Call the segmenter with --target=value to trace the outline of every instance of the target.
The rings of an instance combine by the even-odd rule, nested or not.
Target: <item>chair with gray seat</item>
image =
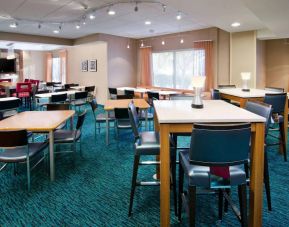
[[[75,107],[75,110],[77,106],[78,108],[79,112],[81,107],[86,105],[87,103],[88,92],[86,91],[82,91],[84,92],[76,92],[75,94],[75,98],[72,102],[71,105]]]
[[[10,100],[0,101],[0,120],[1,120],[14,115],[18,113],[18,108],[19,108],[21,103],[20,100],[21,99],[13,99],[15,100]]]
[[[115,118],[115,122],[116,138],[120,137],[119,136],[119,130],[124,130],[131,129],[132,126],[131,125],[129,117],[128,109],[126,108],[115,108],[114,111]]]
[[[97,128],[100,134],[101,124],[106,123],[106,114],[102,113],[96,113],[97,109],[98,109],[98,105],[96,99],[93,99],[90,103],[92,110],[93,115],[95,120],[95,137],[96,135]],[[108,120],[110,125],[110,122],[114,122],[115,120],[114,112],[109,111],[108,116]]]
[[[211,92],[211,99],[214,100],[220,100],[221,98],[220,91],[217,89],[212,89]]]
[[[0,162],[5,163],[0,169],[1,172],[5,167],[8,163],[14,164],[14,170],[16,175],[16,165],[19,163],[26,163],[27,179],[27,187],[30,192],[30,174],[31,170],[35,168],[45,157],[44,151],[48,146],[48,142],[38,143],[28,143],[28,138],[26,130],[16,130],[14,131],[0,131]],[[35,165],[31,167],[31,161],[33,160],[37,160]],[[40,158],[36,159],[42,151],[44,155]]]
[[[117,88],[110,88],[112,87],[108,88],[110,96],[110,99],[116,99],[117,95]]]
[[[142,156],[156,156],[160,155],[160,147],[159,134],[154,131],[145,131],[139,132],[139,120],[137,112],[135,105],[131,102],[129,105],[128,110],[130,122],[134,136],[134,156],[133,173],[131,185],[130,201],[129,206],[129,210],[128,215],[131,216],[135,191],[137,186],[160,186],[160,181],[141,182],[137,181],[138,169],[139,165],[159,165],[159,161],[140,161]],[[176,192],[176,183],[175,179],[172,179],[174,196],[175,208],[175,213],[177,209]],[[175,151],[171,153],[171,162],[175,162]],[[175,169],[172,168],[172,175],[175,176]]]
[[[268,209],[270,212],[272,210],[271,199],[270,186],[269,167],[268,163],[269,163],[268,159],[267,150],[266,139],[268,134],[269,126],[270,128],[270,123],[272,112],[272,106],[268,104],[260,102],[254,101],[247,101],[245,107],[245,109],[251,112],[261,116],[265,118],[266,119],[265,130],[265,138],[264,157],[264,182],[266,194],[267,199]]]
[[[69,110],[70,108],[70,104],[66,103],[54,104],[56,103],[49,103],[51,104],[47,104],[46,107],[47,111],[58,111]],[[58,125],[57,130],[60,129],[62,129],[66,127],[66,122],[62,123],[59,127]]]
[[[216,191],[219,195],[219,219],[222,219],[223,209],[223,197],[233,207],[230,197],[224,190],[237,186],[238,190],[240,207],[240,215],[234,208],[233,211],[241,222],[243,226],[247,226],[247,221],[246,174],[242,167],[248,163],[248,153],[250,149],[249,142],[250,144],[251,131],[250,124],[244,123],[242,124],[195,124],[191,136],[191,143],[190,148],[179,152],[179,158],[180,162],[179,169],[179,209],[178,213],[180,221],[182,217],[182,207],[184,205],[188,213],[190,226],[195,226],[196,201],[196,192],[202,189]],[[184,177],[187,177],[187,191],[183,190]]]
[[[287,150],[285,134],[284,127],[284,117],[288,116],[284,116],[286,100],[287,98],[287,94],[285,93],[271,93],[269,94],[265,94],[264,102],[272,106],[272,117],[273,123],[277,123],[279,127],[278,129],[280,134],[280,139],[278,136],[277,139],[280,141],[277,143],[268,143],[267,146],[280,145],[282,146],[284,161],[287,161]],[[276,138],[277,137],[269,133],[268,135],[274,138]]]

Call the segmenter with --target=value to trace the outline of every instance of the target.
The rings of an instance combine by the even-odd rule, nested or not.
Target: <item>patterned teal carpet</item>
[[[0,175],[0,200],[1,204],[0,213],[0,226],[134,226],[159,226],[159,187],[145,187],[137,188],[132,218],[127,217],[133,160],[133,151],[132,147],[133,139],[132,133],[128,131],[120,134],[119,141],[115,140],[113,130],[111,132],[111,146],[105,146],[105,129],[101,129],[101,133],[94,137],[94,122],[92,113],[87,105],[88,113],[84,124],[83,133],[82,156],[78,153],[75,160],[71,154],[60,154],[56,156],[56,181],[52,183],[42,164],[32,172],[32,189],[29,194],[26,189],[26,176],[24,170],[15,178],[11,167],[6,168]],[[289,222],[288,208],[289,202],[289,163],[283,162],[283,157],[279,155],[276,148],[270,148],[269,154],[273,211],[268,213],[266,200],[264,200],[263,217],[263,226],[288,226]],[[225,215],[222,222],[217,222],[217,199],[214,195],[206,196],[200,195],[197,200],[197,226],[239,226],[238,222],[231,210]],[[140,178],[150,180],[155,168],[145,166],[140,169]],[[171,209],[171,220],[172,226],[185,226],[187,222],[186,215],[181,225],[174,216],[173,209]],[[234,201],[236,197],[234,193]]]

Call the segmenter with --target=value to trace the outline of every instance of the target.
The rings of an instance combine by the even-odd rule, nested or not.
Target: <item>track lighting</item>
[[[95,16],[92,12],[89,16],[90,21],[91,20],[95,19]]]
[[[166,12],[166,7],[168,7],[164,4],[162,5],[163,11],[164,12]]]
[[[76,29],[80,29],[81,28],[80,24],[76,24],[75,28],[76,26]]]
[[[178,13],[176,17],[177,20],[181,20],[182,19],[182,15],[180,11],[178,11]]]

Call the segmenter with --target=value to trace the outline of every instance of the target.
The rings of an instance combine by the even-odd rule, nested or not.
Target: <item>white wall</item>
[[[96,85],[96,92],[97,102],[100,104],[104,104],[107,99],[108,80],[107,65],[108,65],[107,60],[107,44],[103,42],[95,42],[93,43],[83,44],[75,46],[68,48],[68,60],[67,79],[67,83],[78,83],[85,86],[91,86]],[[97,72],[81,72],[81,62],[84,60],[89,60],[96,59],[97,61]]]
[[[45,80],[45,52],[41,51],[23,51],[23,74],[25,80],[25,78],[41,80]]]

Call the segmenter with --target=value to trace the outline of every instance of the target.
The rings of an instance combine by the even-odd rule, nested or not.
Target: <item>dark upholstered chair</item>
[[[19,108],[21,103],[19,99],[14,99],[16,100],[11,100],[1,101],[0,104],[0,120],[4,119],[5,118],[9,117],[16,114],[18,112],[18,108]]]
[[[134,97],[135,93],[134,94],[134,90],[124,90],[124,93],[125,95]]]
[[[100,133],[101,125],[101,123],[106,123],[106,114],[102,113],[96,113],[97,109],[98,109],[98,105],[96,99],[93,99],[90,103],[94,117],[95,121],[95,137],[96,135],[97,128],[99,133]],[[108,116],[109,124],[113,121],[114,123],[115,119],[114,112],[112,112],[110,111]]]
[[[159,165],[159,161],[140,161],[141,156],[158,156],[160,153],[160,149],[159,134],[154,131],[145,131],[139,132],[138,128],[139,124],[139,120],[136,108],[133,103],[130,103],[128,110],[130,122],[133,132],[135,140],[134,141],[134,157],[133,174],[132,178],[131,189],[129,209],[129,217],[132,213],[133,202],[136,186],[158,186],[160,181],[146,182],[138,182],[137,179],[138,169],[139,165]],[[176,183],[173,179],[173,188],[174,194],[175,210],[176,208]],[[171,162],[175,162],[175,152],[172,152],[173,156],[171,159]],[[172,175],[175,175],[175,169],[172,169]]]
[[[179,211],[177,212],[181,221],[183,202],[189,214],[189,226],[195,226],[196,196],[196,189],[199,188],[218,191],[219,195],[219,219],[222,219],[223,201],[223,197],[232,205],[229,195],[225,191],[225,189],[230,189],[234,186],[238,187],[240,207],[241,219],[242,226],[247,226],[246,181],[246,174],[242,166],[248,162],[248,153],[250,149],[249,145],[251,133],[250,124],[194,124],[194,128],[191,135],[191,143],[190,148],[179,152],[180,161],[179,170]],[[183,189],[184,175],[188,180],[188,190],[185,194]],[[224,171],[220,174],[220,168]],[[239,214],[236,214],[233,208],[234,213],[239,217]]]
[[[131,125],[129,117],[128,110],[127,108],[115,108],[114,110],[115,118],[115,122],[116,138],[118,138],[119,134],[119,130],[131,129]]]
[[[110,99],[116,99],[117,95],[117,89],[115,88],[108,88],[110,96]]]
[[[251,112],[261,116],[265,118],[266,119],[265,132],[265,139],[264,158],[264,181],[266,193],[268,208],[268,210],[272,211],[271,201],[270,184],[269,171],[268,158],[267,154],[266,137],[267,137],[271,119],[272,109],[271,105],[270,105],[260,102],[247,101],[245,107],[245,109]]]
[[[62,93],[64,94],[51,95],[51,103],[66,103],[67,99],[67,95],[66,93]]]
[[[82,91],[84,92],[76,92],[75,94],[75,98],[72,102],[71,104],[76,108],[77,107],[79,108],[79,112],[81,107],[81,106],[85,106],[87,103],[88,92],[86,91]]]
[[[0,131],[0,162],[5,163],[0,169],[1,172],[8,163],[12,163],[16,164],[25,162],[27,166],[27,187],[30,192],[30,174],[31,170],[43,160],[45,156],[44,156],[39,160],[36,163],[33,167],[30,168],[31,160],[37,157],[40,152],[44,153],[44,149],[48,148],[48,142],[40,143],[28,143],[28,138],[26,130],[17,130],[15,131]]]
[[[279,126],[280,139],[278,137],[279,143],[269,144],[266,145],[268,146],[277,145],[281,144],[283,150],[284,160],[285,161],[287,161],[286,141],[285,137],[284,124],[284,117],[288,117],[286,116],[284,116],[285,107],[287,96],[287,94],[285,93],[279,93],[275,94],[267,94],[265,95],[264,102],[272,106],[272,115],[274,123],[277,123]],[[274,137],[273,135],[269,134],[270,136]]]
[[[211,99],[214,100],[220,100],[221,98],[220,93],[218,89],[212,89],[211,92]]]
[[[59,104],[47,104],[46,107],[47,111],[55,111],[68,110],[70,109],[70,105],[67,103],[61,103]],[[66,122],[62,123],[59,127],[58,125],[57,130],[62,129],[66,127]]]
[[[95,86],[86,86],[85,88],[85,92],[89,93],[88,94],[88,101],[92,101],[94,99],[95,95]]]
[[[118,95],[117,94],[116,99],[133,99],[133,96],[131,95]]]

